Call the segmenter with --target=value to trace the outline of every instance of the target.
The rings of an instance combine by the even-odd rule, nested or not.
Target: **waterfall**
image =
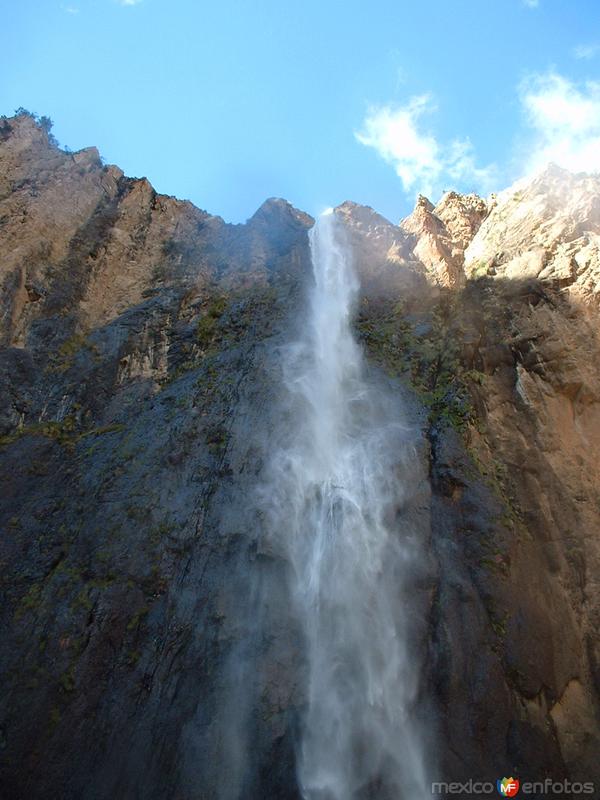
[[[306,699],[298,757],[298,780],[305,800],[337,800],[430,797],[419,731],[412,715],[419,668],[409,649],[410,623],[408,580],[418,555],[418,538],[401,517],[412,480],[414,449],[396,397],[388,387],[366,379],[361,349],[353,336],[351,324],[359,287],[342,223],[332,211],[318,219],[310,238],[314,275],[308,310],[301,335],[285,352],[284,382],[287,392],[285,434],[273,458],[268,485],[268,530],[289,563],[291,601],[306,640]]]

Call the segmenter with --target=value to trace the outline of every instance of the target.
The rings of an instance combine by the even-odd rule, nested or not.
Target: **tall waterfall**
[[[366,377],[361,351],[352,334],[351,321],[359,288],[342,222],[331,211],[320,218],[310,233],[314,280],[302,335],[285,353],[284,381],[287,389],[286,432],[273,461],[269,484],[268,527],[290,566],[292,604],[304,635],[307,656],[306,699],[298,757],[298,780],[305,800],[338,800],[430,797],[420,735],[412,718],[412,707],[417,689],[418,667],[409,650],[410,618],[407,582],[415,563],[419,538],[401,521],[415,456],[397,399],[387,386],[375,385]]]

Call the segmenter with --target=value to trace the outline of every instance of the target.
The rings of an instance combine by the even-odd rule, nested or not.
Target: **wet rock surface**
[[[281,349],[303,322],[303,303],[311,269],[307,235],[312,219],[282,200],[267,201],[245,225],[231,225],[103,164],[94,148],[69,155],[59,150],[35,121],[24,115],[0,123],[0,481],[1,624],[0,785],[9,798],[297,798],[294,751],[302,705],[302,640],[285,598],[285,563],[263,543],[254,492],[268,454],[280,386]],[[417,472],[428,476],[408,513],[421,519],[431,558],[421,587],[419,647],[427,663],[422,690],[438,780],[566,777],[598,781],[600,661],[598,571],[600,524],[600,479],[596,458],[600,429],[595,254],[597,181],[552,171],[495,204],[450,193],[435,208],[424,200],[401,227],[352,202],[340,206],[364,288],[355,326],[374,371],[396,386],[412,425],[421,430]]]

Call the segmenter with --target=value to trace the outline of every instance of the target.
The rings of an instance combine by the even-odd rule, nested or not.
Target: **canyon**
[[[31,114],[0,119],[0,573],[1,613],[0,786],[10,800],[131,798],[184,800],[299,799],[298,745],[307,711],[308,634],[290,597],[289,573],[295,557],[274,539],[264,501],[265,475],[281,432],[290,342],[302,341],[307,329],[307,297],[314,281],[310,242],[314,219],[281,199],[268,199],[244,225],[233,225],[103,163],[96,148],[65,153]],[[379,386],[407,432],[378,484],[403,489],[386,527],[400,541],[409,530],[421,553],[391,615],[409,619],[411,701],[432,781],[567,779],[600,783],[600,470],[596,453],[600,447],[600,178],[552,166],[489,199],[448,191],[435,206],[422,196],[409,216],[395,225],[366,206],[347,201],[333,211],[351,251],[358,284],[350,326],[364,356],[365,382]],[[373,780],[351,791],[358,800],[392,797]],[[400,738],[391,745],[400,761],[411,747]],[[286,424],[298,427],[291,409]]]

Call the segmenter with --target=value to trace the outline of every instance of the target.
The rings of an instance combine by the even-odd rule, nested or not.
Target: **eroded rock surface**
[[[596,175],[572,174],[552,164],[546,170],[533,179],[504,192],[468,247],[465,257],[467,274],[471,276],[486,274],[508,279],[538,278],[544,283],[559,288],[570,287],[570,297],[597,304],[600,281],[600,263],[598,254],[600,227],[600,179]]]

